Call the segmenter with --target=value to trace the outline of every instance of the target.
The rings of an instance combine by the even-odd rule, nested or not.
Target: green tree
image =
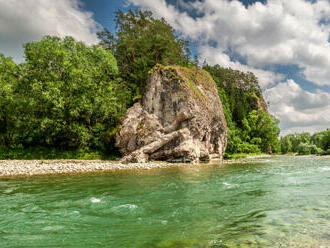
[[[267,113],[262,110],[254,110],[249,113],[247,120],[248,124],[250,128],[248,131],[250,138],[250,143],[254,143],[259,144],[261,150],[266,152],[276,151],[278,146],[278,139],[280,131],[278,126],[279,122],[275,117]]]
[[[327,130],[323,132],[323,135],[321,143],[321,148],[325,151],[326,151],[330,150],[330,129],[327,129]]]
[[[24,121],[20,124],[21,142],[25,145],[33,146],[37,145],[68,148],[105,148],[105,143],[107,136],[120,121],[122,115],[126,109],[127,100],[129,95],[123,83],[119,83],[116,79],[118,71],[116,60],[111,52],[96,46],[89,47],[81,42],[77,42],[69,36],[64,39],[48,36],[38,42],[32,42],[25,44],[25,55],[26,61],[23,67],[24,74],[19,86],[20,95],[24,97]]]
[[[117,11],[115,20],[117,27],[116,37],[114,36],[106,29],[98,34],[102,41],[101,44],[106,48],[112,49],[117,59],[120,72],[122,77],[129,83],[131,88],[134,92],[136,98],[140,98],[148,78],[148,71],[158,63],[165,65],[173,64],[178,65],[188,65],[190,55],[187,42],[179,38],[175,34],[173,29],[163,18],[159,19],[154,18],[151,11],[130,11],[124,14],[121,10]]]
[[[300,155],[317,154],[327,153],[328,148],[330,143],[330,133],[328,130],[322,132],[316,133],[312,135],[306,132],[303,133],[289,134],[285,136],[280,139],[281,152],[283,153],[294,152],[300,154]],[[329,141],[329,143],[326,142]]]
[[[0,54],[0,146],[11,146],[16,132],[16,125],[18,121],[17,102],[16,94],[16,90],[20,75],[20,68],[14,63],[12,59]]]
[[[292,149],[294,152],[298,152],[298,148],[301,143],[308,144],[312,143],[311,142],[311,135],[309,133],[305,132],[304,133],[296,134],[295,135],[295,139],[293,139],[292,144]]]
[[[317,146],[317,147],[322,148],[323,146],[323,141],[325,134],[325,132],[320,132],[313,134],[311,137],[311,142]]]
[[[302,142],[298,145],[297,150],[298,154],[301,155],[305,155],[316,154],[320,153],[320,150],[315,146],[317,145]]]
[[[283,137],[281,137],[280,142],[280,149],[282,154],[286,154],[292,152],[294,152],[293,147],[293,143],[292,145],[294,138],[295,140],[295,136],[292,134],[288,134],[290,135],[287,135]]]

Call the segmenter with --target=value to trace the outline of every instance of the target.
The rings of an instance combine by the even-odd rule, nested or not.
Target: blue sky
[[[116,1],[98,0],[82,0],[84,1],[80,1],[83,3],[82,8],[87,11],[90,11],[94,13],[94,19],[104,27],[108,29],[112,32],[116,31],[115,30],[114,20],[115,16],[115,12],[119,9],[126,12],[129,7],[126,7],[125,1],[120,0]]]
[[[131,5],[126,1],[120,0],[116,1],[98,0],[82,0],[81,2],[83,3],[82,8],[87,11],[90,11],[94,13],[94,19],[104,27],[105,27],[114,33],[115,31],[114,18],[115,20],[115,11],[119,9],[125,11],[136,8],[138,6]],[[306,80],[300,73],[300,68],[294,65],[287,65],[283,66],[279,64],[267,69],[279,73],[286,75],[286,79],[292,79],[299,83],[303,89],[305,89],[314,92],[318,89],[321,89],[330,92],[330,86],[323,86],[315,87],[313,82]],[[241,2],[247,7],[254,4],[256,2],[260,2],[264,4],[268,1],[264,0],[243,0],[239,2]],[[183,11],[186,11],[180,6],[180,1],[176,0],[169,0],[166,2],[170,4]],[[195,48],[195,42],[192,40],[190,40],[190,48],[192,52],[198,54]],[[244,63],[247,63],[239,57],[234,55],[230,55],[232,60],[240,60]],[[199,15],[190,10],[189,14],[194,17]],[[184,2],[194,2],[194,0],[187,0]]]
[[[242,0],[136,0],[39,0],[27,1],[13,0],[9,1],[0,0],[0,23],[5,24],[0,26],[0,52],[12,57],[18,62],[24,61],[22,44],[32,40],[38,40],[46,34],[61,36],[69,35],[90,45],[98,42],[96,32],[104,26],[114,33],[115,29],[114,19],[116,10],[120,9],[126,11],[130,8],[138,8],[151,10],[156,17],[164,17],[175,29],[177,33],[191,42],[191,51],[199,56],[201,62],[205,59],[211,64],[219,64],[223,66],[244,71],[252,71],[258,77],[266,98],[269,103],[270,112],[280,119],[281,134],[306,131],[314,132],[330,128],[330,0],[270,0],[266,1]]]

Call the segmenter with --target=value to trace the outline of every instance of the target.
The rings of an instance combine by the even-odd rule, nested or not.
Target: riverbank
[[[0,177],[21,176],[43,175],[60,174],[75,174],[96,172],[121,170],[142,169],[148,169],[164,167],[168,167],[170,165],[166,163],[146,163],[124,164],[115,161],[93,160],[0,160]]]
[[[132,163],[124,164],[117,161],[95,160],[0,160],[0,177],[23,176],[43,175],[60,174],[76,174],[85,173],[102,172],[124,170],[140,169],[145,170],[156,168],[163,168],[183,166],[190,166],[193,164],[159,162],[139,163]],[[205,164],[210,164],[243,163],[251,161],[256,158],[269,157],[271,155],[262,155],[258,156],[252,156],[240,159],[224,160],[213,160]]]
[[[160,162],[138,163],[132,163],[124,164],[117,161],[95,160],[67,160],[0,160],[0,177],[26,176],[43,175],[68,174],[96,173],[99,172],[107,172],[123,170],[148,170],[156,168],[168,168],[172,167],[195,166],[191,163],[174,163]],[[199,165],[207,165],[241,163],[249,163],[262,158],[268,158],[281,156],[293,156],[291,155],[264,155],[255,155],[237,159],[221,160],[212,160],[208,163],[204,163]],[[330,156],[322,156],[322,158],[330,158]]]

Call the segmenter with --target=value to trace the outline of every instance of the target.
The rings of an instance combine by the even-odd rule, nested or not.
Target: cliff
[[[145,162],[151,160],[163,160],[175,162],[181,161],[186,162],[201,160],[207,160],[213,156],[221,157],[226,149],[227,139],[227,128],[221,101],[218,95],[217,87],[209,73],[201,69],[197,68],[190,69],[176,66],[169,66],[165,67],[158,65],[149,72],[149,79],[143,99],[141,103],[137,103],[128,110],[121,129],[118,133],[116,139],[116,145],[124,155],[123,162]]]

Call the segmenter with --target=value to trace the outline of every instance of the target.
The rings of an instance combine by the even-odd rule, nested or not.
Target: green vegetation
[[[1,74],[0,83],[1,88],[0,101],[1,106],[0,119],[0,146],[15,149],[34,147],[59,148],[65,150],[100,150],[104,152],[112,152],[113,146],[113,138],[116,128],[125,112],[129,98],[129,92],[118,77],[118,69],[116,61],[111,52],[96,46],[90,47],[69,37],[62,39],[55,37],[45,37],[42,41],[25,44],[25,62],[19,65],[15,64],[11,59],[0,56],[0,65]]]
[[[316,133],[312,135],[308,133],[294,134],[289,134],[285,136],[280,138],[280,150],[282,154],[292,153],[296,153],[300,155],[320,154],[321,155],[330,155],[330,129],[322,132]]]
[[[232,160],[242,159],[247,158],[251,156],[256,156],[265,155],[269,155],[265,153],[257,152],[259,153],[235,153],[231,154],[227,153],[224,154],[224,159],[229,160],[229,159]]]
[[[155,19],[150,11],[131,11],[124,13],[119,10],[116,14],[117,33],[114,37],[106,28],[98,34],[102,41],[101,43],[104,48],[112,50],[118,62],[121,77],[127,82],[134,95],[134,100],[140,99],[145,87],[148,77],[148,71],[153,68],[156,64],[169,65],[179,65],[186,66],[190,64],[189,58],[190,54],[188,47],[188,42],[181,39],[176,36],[173,29],[163,18],[159,19]]]
[[[0,160],[13,159],[18,159],[31,160],[38,159],[42,160],[53,159],[73,159],[88,160],[103,159],[110,160],[114,160],[120,157],[120,154],[115,153],[113,154],[105,153],[101,151],[87,151],[83,149],[71,150],[61,150],[57,148],[41,147],[35,146],[37,147],[21,148],[3,148],[5,147],[0,148]]]
[[[170,70],[175,70],[175,75],[184,78],[193,93],[202,100],[203,97],[193,82],[197,82],[208,85],[214,78],[222,101],[229,130],[227,156],[234,153],[277,152],[279,129],[277,120],[269,114],[256,78],[252,73],[245,73],[216,66],[204,66],[205,71],[198,67],[197,59],[191,61],[187,42],[178,37],[171,26],[163,19],[155,19],[150,11],[130,11],[126,13],[118,11],[116,16],[117,32],[113,35],[106,29],[98,34],[101,39],[100,45],[90,47],[69,37],[62,38],[47,36],[40,41],[24,44],[25,61],[18,65],[11,59],[0,54],[0,158],[101,158],[119,154],[114,146],[114,138],[127,108],[142,97],[149,73],[158,64]]]
[[[201,90],[197,86],[202,84],[204,88],[208,88],[213,87],[215,91],[214,82],[212,78],[208,72],[198,67],[192,67],[194,68],[189,67],[177,66],[178,65],[172,66],[174,65],[168,66],[163,66],[157,63],[156,66],[152,68],[149,72],[149,74],[154,73],[152,72],[161,70],[167,72],[170,76],[171,79],[176,80],[181,80],[181,86],[187,90],[207,108],[211,112],[209,107],[206,103],[206,99],[208,96],[203,94]]]
[[[203,68],[211,74],[218,87],[218,91],[222,102],[225,116],[227,121],[228,131],[228,144],[226,152],[226,157],[230,157],[230,154],[239,153],[256,153],[265,152],[269,153],[278,151],[278,138],[280,131],[278,125],[279,121],[267,112],[267,106],[262,96],[261,90],[259,86],[257,78],[251,73],[246,73],[222,67],[218,65],[213,66],[205,65]]]

